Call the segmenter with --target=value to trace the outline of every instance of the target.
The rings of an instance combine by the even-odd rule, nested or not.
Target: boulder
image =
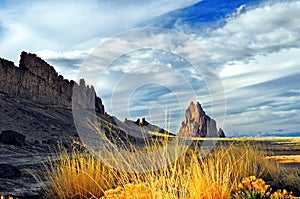
[[[0,178],[9,178],[7,179],[15,178],[19,178],[21,175],[21,171],[17,168],[16,167],[9,164],[0,164]]]
[[[2,131],[2,133],[0,135],[0,142],[4,144],[11,145],[19,146],[24,145],[26,136],[12,130],[4,130],[6,131]]]

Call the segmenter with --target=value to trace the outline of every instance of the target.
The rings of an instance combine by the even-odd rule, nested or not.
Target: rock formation
[[[222,129],[217,130],[216,123],[215,119],[211,119],[208,115],[206,115],[199,102],[195,103],[191,102],[185,113],[185,117],[184,122],[183,120],[179,133],[176,135],[180,136],[201,137],[225,137],[225,135]]]
[[[138,119],[136,120],[135,124],[136,124],[142,127],[145,126],[146,126],[150,123],[148,122],[147,122],[145,118],[142,118],[142,120]]]
[[[86,86],[84,80],[80,80],[79,84],[71,80],[64,79],[64,77],[58,74],[53,67],[40,58],[33,54],[22,52],[20,58],[19,67],[16,67],[13,62],[0,58],[0,93],[36,102],[40,104],[47,105],[70,107],[72,106],[72,100],[84,107],[89,107],[93,106],[98,113],[104,113],[104,107],[100,98],[96,96],[93,86]],[[72,97],[73,90],[80,91],[79,93]]]

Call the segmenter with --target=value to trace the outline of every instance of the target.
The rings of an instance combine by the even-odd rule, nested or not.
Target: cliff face
[[[182,123],[179,133],[177,135],[181,136],[200,137],[225,137],[225,135],[222,129],[217,130],[216,123],[215,119],[211,119],[208,115],[206,115],[199,102],[195,103],[191,102],[185,113],[185,119]]]
[[[82,95],[73,96],[73,100],[84,106],[89,106],[93,105],[98,113],[104,113],[104,107],[100,98],[96,96],[95,91],[93,87],[86,86],[84,80],[81,80],[79,86],[76,82],[67,80],[56,72],[54,68],[40,58],[33,54],[22,52],[20,58],[19,67],[16,67],[13,62],[0,58],[0,93],[6,94],[10,96],[26,99],[45,105],[50,105],[70,107],[72,106],[72,97],[73,89],[79,90]]]

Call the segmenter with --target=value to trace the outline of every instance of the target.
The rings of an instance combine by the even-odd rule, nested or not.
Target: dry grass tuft
[[[152,156],[146,156],[142,160],[135,158],[138,156],[130,155],[123,157],[117,150],[105,151],[102,161],[95,158],[87,152],[79,152],[75,150],[70,154],[66,152],[62,152],[57,160],[48,167],[47,173],[50,184],[46,189],[47,196],[50,198],[58,197],[63,199],[76,198],[91,198],[114,199],[118,198],[129,199],[159,198],[178,199],[212,199],[231,198],[233,191],[237,189],[242,179],[251,176],[264,179],[268,183],[275,187],[286,183],[290,189],[298,186],[300,181],[299,173],[290,174],[275,161],[266,159],[265,152],[258,147],[248,143],[241,145],[220,146],[204,157],[199,156],[199,150],[188,149],[175,161],[165,167],[158,170],[149,170],[149,164],[154,161]],[[175,154],[180,152],[177,145],[155,156],[156,160],[164,161],[172,158]],[[152,151],[157,151],[163,147],[169,147],[163,144],[155,144],[144,148],[143,152]],[[122,166],[127,167],[132,164],[139,167],[142,172],[127,172]],[[116,165],[118,162],[119,168],[112,168],[106,165]],[[137,152],[139,151],[131,145],[129,150]]]
[[[130,183],[123,186],[118,186],[116,189],[112,189],[105,191],[104,196],[100,199],[147,199],[151,198],[160,199],[167,199],[165,198],[171,199],[175,199],[175,197],[165,192],[153,190],[149,185],[148,187],[145,183],[133,184]]]
[[[45,191],[47,198],[58,198],[62,199],[79,198],[98,198],[102,196],[105,190],[106,190],[113,186],[113,176],[110,169],[104,165],[98,160],[94,157],[86,153],[82,153],[77,151],[78,150],[73,150],[71,155],[66,151],[62,151],[57,160],[50,163],[50,167],[47,168],[46,172],[49,183],[49,187]]]

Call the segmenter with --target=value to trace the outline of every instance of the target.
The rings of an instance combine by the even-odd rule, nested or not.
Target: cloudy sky
[[[36,53],[55,67],[57,71],[69,79],[86,78],[88,83],[95,85],[98,94],[102,98],[108,113],[121,119],[128,118],[146,117],[149,121],[174,132],[177,132],[185,110],[191,100],[200,102],[207,113],[217,120],[218,126],[224,128],[226,134],[231,136],[248,135],[253,136],[279,134],[283,135],[300,134],[300,0],[251,1],[241,0],[230,1],[220,0],[160,0],[134,0],[130,1],[114,0],[93,0],[89,1],[53,0],[38,1],[34,0],[23,1],[19,0],[0,0],[0,57],[14,61],[17,65],[20,52],[25,51]]]

